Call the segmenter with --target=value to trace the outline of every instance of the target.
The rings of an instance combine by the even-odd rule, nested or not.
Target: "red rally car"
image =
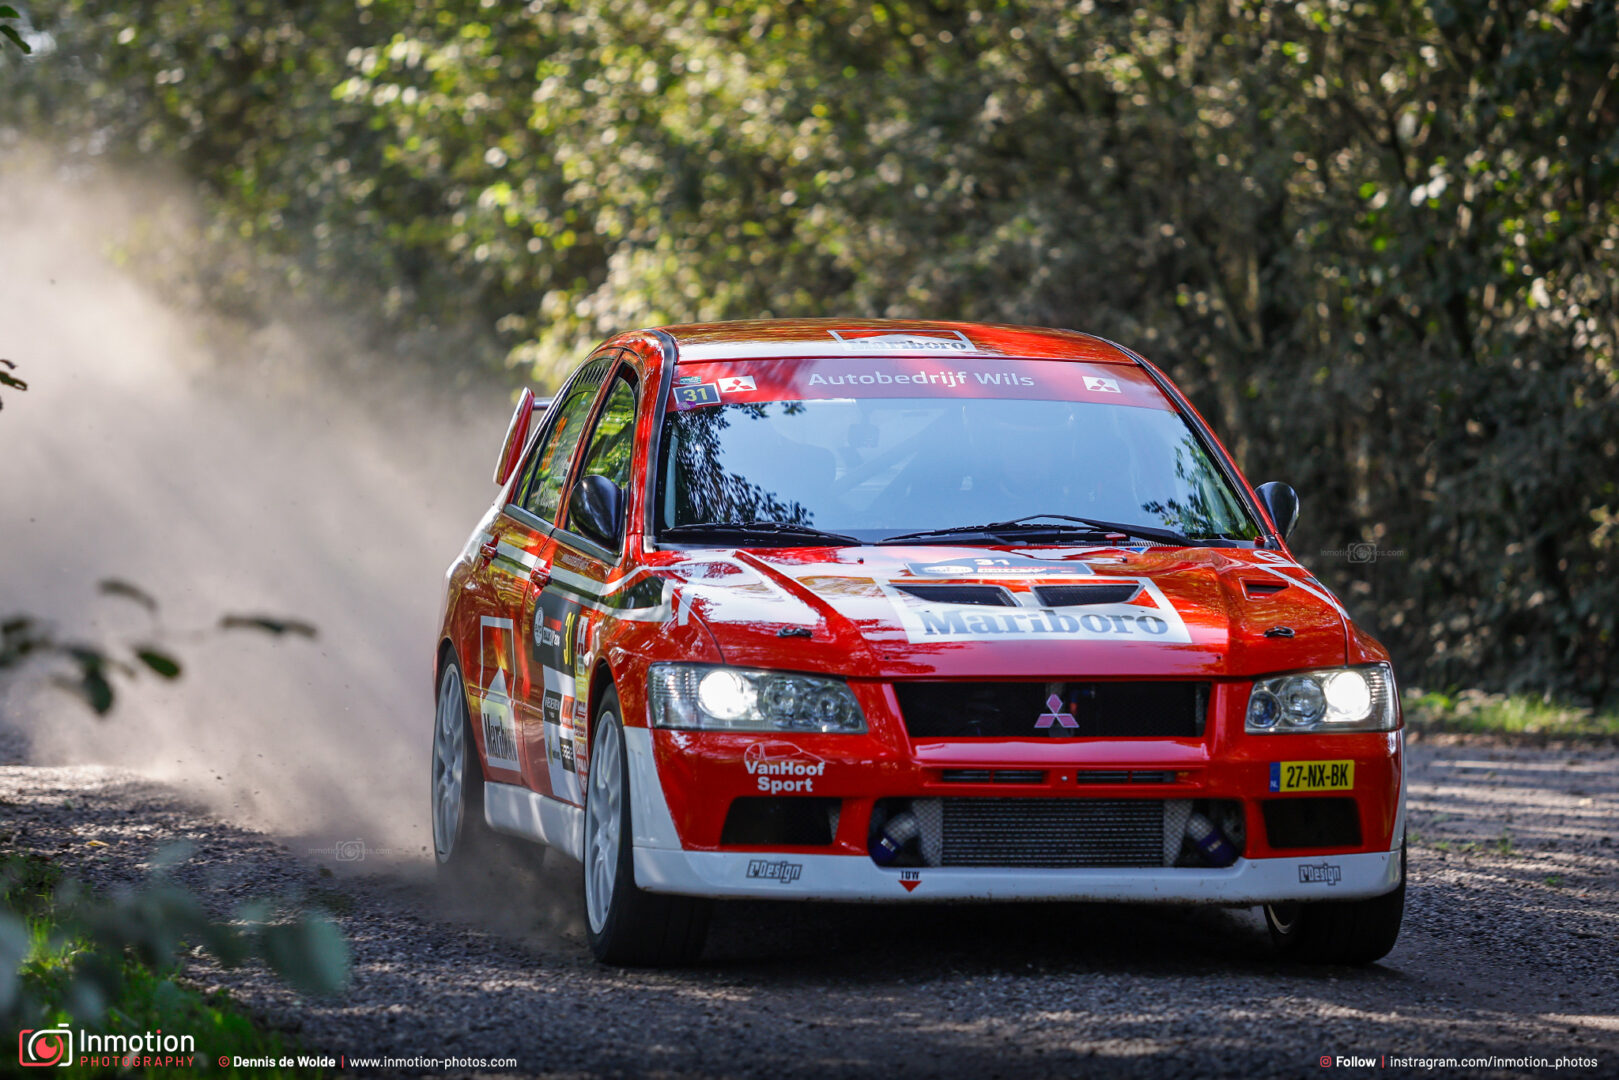
[[[437,859],[448,870],[511,854],[492,834],[526,838],[580,861],[591,948],[607,963],[678,964],[699,954],[716,897],[873,901],[1116,900],[1261,905],[1280,953],[1323,962],[1373,962],[1393,948],[1403,914],[1405,863],[1402,715],[1387,652],[1288,551],[1299,501],[1284,483],[1251,488],[1196,410],[1158,368],[1127,348],[1079,332],[957,323],[802,320],[684,326],[623,333],[596,349],[543,410],[524,392],[495,470],[500,493],[451,567],[437,653],[431,813]]]

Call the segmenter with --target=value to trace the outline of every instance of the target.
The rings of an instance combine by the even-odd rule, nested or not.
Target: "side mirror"
[[[568,528],[609,548],[617,549],[622,528],[624,496],[619,486],[605,476],[589,475],[580,479],[575,486],[569,500]]]
[[[529,435],[535,410],[536,400],[532,390],[524,387],[509,425],[494,474],[494,482],[498,485],[504,485],[516,469]]]
[[[1284,539],[1289,537],[1297,523],[1300,506],[1298,494],[1288,484],[1280,482],[1268,482],[1257,488],[1256,493]]]

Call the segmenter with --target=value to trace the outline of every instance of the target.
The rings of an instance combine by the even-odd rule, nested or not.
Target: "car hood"
[[[1348,621],[1340,602],[1297,563],[1278,553],[1235,548],[991,548],[922,545],[881,547],[688,550],[662,572],[674,581],[674,617],[703,621],[728,663],[887,678],[938,676],[1015,678],[1051,676],[1200,677],[1240,676],[1345,662]]]

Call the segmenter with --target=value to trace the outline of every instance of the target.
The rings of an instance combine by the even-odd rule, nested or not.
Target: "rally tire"
[[[1372,964],[1390,953],[1397,940],[1403,917],[1406,887],[1406,846],[1403,838],[1400,853],[1400,885],[1388,894],[1367,899],[1350,901],[1273,904],[1264,905],[1264,914],[1273,944],[1280,956],[1304,963],[1358,965]]]
[[[592,952],[600,962],[627,967],[664,967],[690,964],[700,956],[706,937],[713,903],[701,898],[655,894],[641,890],[634,884],[632,810],[628,755],[616,690],[607,688],[595,713],[585,801],[584,878],[587,935]],[[597,815],[605,809],[612,816],[605,819]],[[611,822],[616,817],[616,839]]]

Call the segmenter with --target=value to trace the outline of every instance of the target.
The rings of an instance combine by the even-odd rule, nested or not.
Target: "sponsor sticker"
[[[1036,578],[1092,575],[1094,571],[1083,563],[1053,561],[1038,561],[997,557],[963,557],[941,562],[907,564],[907,569],[911,575],[924,578],[997,577]]]
[[[579,779],[584,755],[579,751],[586,726],[581,716],[581,703],[576,698],[578,684],[575,676],[586,620],[579,605],[553,589],[545,589],[535,600],[533,661],[543,685],[534,689],[540,694],[541,729],[550,794],[564,801],[579,804],[582,800]]]
[[[912,643],[1009,641],[1108,641],[1188,644],[1192,638],[1179,613],[1149,578],[1091,578],[1098,582],[1114,581],[1138,585],[1134,600],[1124,603],[1089,605],[1082,614],[1045,607],[995,607],[935,602],[885,587],[907,636]]]
[[[684,410],[697,407],[717,405],[722,402],[716,385],[711,383],[684,386],[674,387],[673,393],[677,410]]]
[[[1147,378],[1110,364],[1083,364],[1066,361],[1008,360],[949,332],[932,335],[922,332],[848,337],[835,349],[848,354],[810,357],[789,363],[755,366],[722,359],[683,366],[673,387],[673,408],[680,409],[744,400],[750,403],[881,398],[953,398],[1071,401],[1087,408],[1125,406],[1174,411],[1171,402]],[[851,446],[862,447],[870,436],[857,424],[850,431]],[[712,395],[698,387],[712,386]]]
[[[757,790],[765,794],[798,793],[813,793],[815,780],[825,775],[826,762],[815,755],[807,753],[788,743],[757,743],[748,747],[744,754],[743,762],[748,775],[755,778]]]
[[[802,864],[789,861],[774,861],[762,859],[749,860],[746,876],[751,879],[760,879],[776,881],[781,884],[788,884],[798,880],[802,873]]]
[[[510,673],[514,659],[512,620],[483,617],[481,621],[480,667],[487,681],[480,705],[480,722],[484,739],[485,754],[490,767],[520,771],[513,704],[510,693]]]
[[[882,387],[929,386],[950,390],[969,385],[969,373],[965,371],[935,370],[909,373],[873,370],[835,374],[812,373],[806,384],[807,387],[849,387],[878,386]],[[974,373],[979,384],[994,386],[1033,386],[1035,381],[1027,376],[998,373]]]
[[[1269,790],[1274,793],[1310,791],[1349,790],[1353,788],[1354,776],[1354,762],[1350,760],[1278,762],[1271,763]]]
[[[901,870],[899,873],[899,882],[904,889],[908,892],[912,892],[917,888],[921,881],[920,876],[920,872],[916,870]]]
[[[1303,884],[1324,884],[1330,887],[1339,883],[1342,877],[1340,865],[1325,863],[1318,864],[1299,864],[1298,868],[1299,882]]]
[[[978,349],[962,332],[953,330],[897,332],[869,329],[828,330],[831,336],[851,351],[857,350],[952,353],[974,352]]]

